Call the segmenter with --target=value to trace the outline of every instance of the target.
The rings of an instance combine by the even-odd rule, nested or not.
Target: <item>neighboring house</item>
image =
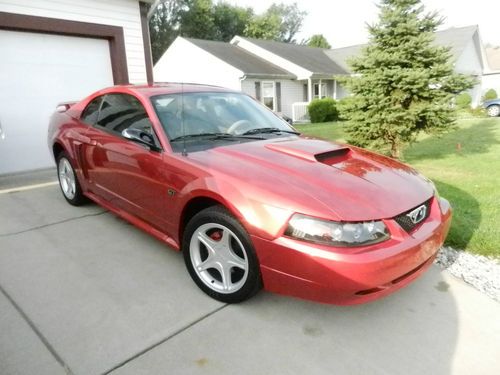
[[[113,84],[142,83],[153,80],[147,17],[148,4],[153,0],[120,0],[106,1],[84,0],[0,0],[0,133],[0,175],[10,173],[43,168],[53,165],[46,139],[48,121],[57,104],[64,101],[75,101],[83,98],[94,91]]]
[[[290,101],[289,97],[295,89],[289,85],[297,79],[293,74],[281,68],[234,45],[227,43],[178,37],[156,64],[154,68],[155,82],[189,82],[215,85],[249,93],[276,112],[287,112],[287,105]]]
[[[450,51],[452,56],[455,72],[474,76],[478,81],[475,87],[469,91],[472,97],[472,102],[475,107],[480,102],[483,89],[482,88],[481,80],[483,73],[487,67],[484,48],[480,38],[478,25],[446,29],[435,33],[435,42],[437,45],[450,47]],[[360,55],[365,45],[357,45],[324,51],[328,56],[338,62],[341,67],[349,71],[348,59]]]
[[[360,55],[364,45],[360,45],[330,50],[299,45],[240,37],[236,35],[230,43],[212,42],[190,39],[178,38],[165,53],[154,68],[155,80],[195,82],[219,85],[243,91],[270,105],[273,110],[281,112],[297,121],[307,121],[307,104],[315,98],[329,97],[340,99],[348,95],[348,91],[336,82],[335,76],[351,74],[348,59]],[[487,66],[484,49],[481,42],[477,25],[459,28],[453,28],[436,32],[436,44],[450,47],[456,72],[473,75],[478,78],[478,84],[470,91],[474,105],[479,104],[482,92],[481,78]],[[264,71],[258,72],[254,69],[247,75],[245,57],[251,66],[255,65],[249,61],[259,61],[258,67],[265,61],[283,73],[282,77],[263,76]]]
[[[302,104],[302,116],[305,112],[305,105],[315,97],[336,96],[336,85],[333,76],[339,74],[347,74],[338,65],[326,56],[321,49],[295,45],[237,37],[230,43],[192,39],[178,37],[156,64],[154,68],[155,81],[193,82],[216,85],[242,91],[256,98],[273,110],[291,117],[293,116],[293,106]],[[277,53],[266,52],[266,48],[278,49]]]

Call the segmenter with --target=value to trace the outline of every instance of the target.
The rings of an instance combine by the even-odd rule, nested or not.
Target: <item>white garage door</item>
[[[76,101],[99,89],[113,84],[109,45],[107,40],[0,30],[0,125],[3,133],[0,137],[0,175],[54,166],[47,144],[47,130],[49,118],[58,103],[65,101]]]

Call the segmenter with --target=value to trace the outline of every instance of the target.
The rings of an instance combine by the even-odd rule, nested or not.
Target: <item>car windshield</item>
[[[179,151],[177,144],[203,144],[210,147],[229,142],[244,142],[278,136],[294,134],[298,134],[291,126],[268,109],[245,94],[228,92],[200,92],[196,93],[182,93],[161,95],[152,97],[151,100],[160,121],[175,151]]]

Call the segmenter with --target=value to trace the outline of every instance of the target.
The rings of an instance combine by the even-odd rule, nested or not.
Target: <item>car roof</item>
[[[108,92],[117,92],[130,91],[139,95],[149,97],[158,95],[179,93],[200,92],[235,92],[237,91],[217,86],[192,83],[175,83],[171,82],[169,83],[159,83],[140,85],[124,85],[114,86],[105,90]]]

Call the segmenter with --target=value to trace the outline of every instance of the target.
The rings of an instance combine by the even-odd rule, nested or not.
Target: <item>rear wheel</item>
[[[87,200],[83,194],[75,172],[73,167],[66,153],[62,152],[57,155],[57,166],[59,185],[66,201],[72,205],[77,206],[84,204]]]
[[[186,228],[183,238],[183,254],[186,266],[194,282],[208,295],[217,300],[228,303],[235,303],[243,301],[254,295],[261,287],[261,279],[259,267],[256,255],[248,235],[241,225],[227,210],[219,206],[213,206],[201,211],[190,220]]]
[[[490,117],[498,117],[500,114],[500,106],[498,105],[492,105],[487,108],[487,112]]]

